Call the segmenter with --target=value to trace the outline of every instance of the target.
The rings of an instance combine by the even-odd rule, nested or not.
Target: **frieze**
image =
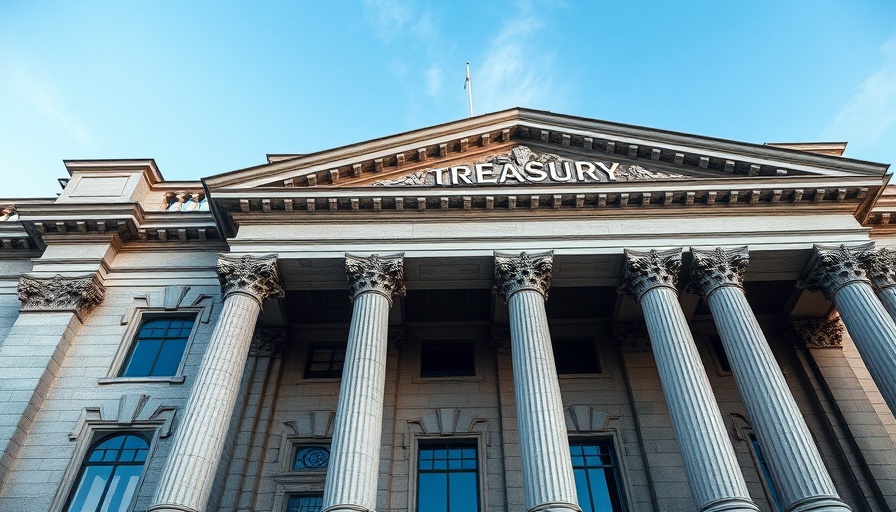
[[[874,242],[850,246],[845,245],[835,246],[814,245],[815,254],[806,277],[800,284],[802,288],[812,291],[821,291],[830,301],[841,288],[853,282],[869,282],[863,263],[866,254],[874,250]]]
[[[553,251],[531,254],[524,252],[518,254],[494,253],[495,261],[494,281],[493,292],[506,302],[510,296],[519,291],[527,289],[539,292],[547,300],[552,274],[552,265]]]
[[[346,274],[350,290],[350,301],[354,299],[359,294],[372,291],[387,297],[391,303],[393,296],[403,297],[406,291],[403,281],[403,253],[383,255],[374,254],[368,257],[346,254]]]
[[[675,248],[662,251],[652,250],[645,252],[625,250],[625,266],[622,284],[619,291],[632,297],[635,301],[640,303],[641,298],[648,290],[658,287],[666,287],[677,291],[678,276],[681,268],[682,248]]]
[[[22,303],[22,311],[71,311],[81,314],[85,314],[101,303],[104,298],[105,289],[99,282],[95,274],[71,277],[63,276],[58,274],[52,277],[40,277],[22,276],[19,281],[17,289],[19,299]]]
[[[831,349],[842,348],[844,328],[838,317],[830,320],[817,319],[797,320],[790,322],[788,336],[794,344],[801,344],[811,349]]]
[[[470,164],[420,170],[405,176],[375,181],[374,186],[432,187],[445,186],[490,185],[511,185],[553,183],[587,183],[689,179],[689,177],[676,173],[651,170],[637,165],[622,164],[618,162],[572,160],[550,153],[538,153],[523,145],[511,149],[508,153],[489,157]]]
[[[693,256],[693,264],[690,274],[690,280],[687,288],[690,293],[695,293],[707,297],[718,288],[725,286],[731,286],[743,288],[744,273],[749,262],[749,253],[746,246],[732,249],[717,248],[713,250],[706,250],[690,249]]]
[[[221,254],[218,257],[217,267],[223,295],[227,296],[236,293],[240,293],[252,296],[261,303],[268,298],[281,298],[285,295],[279,283],[279,276],[277,266],[277,257],[273,255],[258,257],[246,255],[240,256]]]

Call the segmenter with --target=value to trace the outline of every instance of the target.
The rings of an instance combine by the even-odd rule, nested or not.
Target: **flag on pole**
[[[470,63],[468,60],[466,63],[466,77],[464,85],[464,89],[467,90],[468,94],[470,114],[470,118],[474,116],[473,105],[472,90],[472,86],[470,74]]]

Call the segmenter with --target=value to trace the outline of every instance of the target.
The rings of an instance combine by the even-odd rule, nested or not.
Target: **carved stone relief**
[[[541,253],[529,254],[523,251],[520,255],[495,252],[495,264],[493,292],[506,302],[509,297],[520,290],[528,289],[538,291],[547,300],[552,274],[552,265],[553,251]]]
[[[617,323],[612,325],[611,330],[611,336],[621,352],[646,352],[651,350],[651,345],[648,332],[644,324],[630,323]]]
[[[177,410],[177,406],[164,404],[161,400],[142,394],[122,394],[118,400],[105,402],[97,406],[85,408],[69,436],[70,440],[75,440],[79,438],[85,426],[156,426],[160,428],[159,434],[161,438],[166,438],[171,434],[173,421]]]
[[[829,320],[819,319],[797,320],[790,322],[788,335],[793,343],[805,345],[808,348],[821,349],[838,348],[842,348],[844,328],[839,318]]]
[[[881,249],[868,251],[859,256],[868,277],[876,289],[883,289],[896,286],[896,251],[882,247]]]
[[[403,297],[406,292],[403,282],[403,253],[388,255],[382,255],[374,254],[368,257],[346,254],[346,273],[350,291],[350,300],[354,300],[356,296],[362,293],[372,291],[379,293],[385,296],[391,301],[394,296]]]
[[[835,246],[815,245],[815,257],[806,278],[800,283],[801,287],[811,291],[821,291],[828,299],[832,299],[838,290],[851,282],[869,282],[863,263],[866,254],[874,249],[874,242],[864,244],[849,246],[845,245]]]
[[[285,347],[287,332],[286,328],[255,328],[248,352],[249,356],[260,357],[276,357],[280,355]]]
[[[732,286],[743,288],[744,273],[749,262],[749,254],[746,246],[727,250],[720,248],[711,251],[691,249],[693,257],[693,264],[690,275],[690,281],[687,288],[690,293],[696,293],[706,297],[719,287],[726,286]]]
[[[667,287],[677,291],[678,276],[681,268],[682,249],[677,248],[662,251],[652,250],[644,252],[625,250],[625,266],[622,285],[620,291],[629,295],[638,303],[645,292],[656,287]]]
[[[58,274],[52,277],[41,277],[21,276],[17,287],[19,299],[22,303],[22,311],[72,311],[81,314],[85,314],[101,303],[104,298],[105,289],[99,282],[95,274],[72,277],[66,277]]]
[[[277,259],[275,255],[260,257],[246,255],[242,256],[237,256],[226,254],[219,254],[217,268],[224,297],[234,293],[241,293],[251,295],[261,302],[268,298],[281,298],[285,295],[279,283],[279,276],[277,266]]]

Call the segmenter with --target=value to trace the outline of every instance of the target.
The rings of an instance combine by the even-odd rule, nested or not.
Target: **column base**
[[[171,504],[156,504],[146,509],[146,512],[202,512],[198,510],[191,507],[181,505]]]
[[[759,512],[760,509],[749,499],[741,498],[724,498],[726,499],[717,500],[704,505],[700,510],[700,512]]]
[[[547,502],[535,506],[531,508],[529,508],[527,512],[582,512],[582,509],[577,504],[566,502]]]
[[[811,496],[797,501],[786,508],[786,512],[851,512],[852,509],[847,505],[837,496]]]
[[[348,504],[339,504],[330,506],[322,510],[321,512],[375,512],[371,509],[368,509],[364,507],[358,505]]]

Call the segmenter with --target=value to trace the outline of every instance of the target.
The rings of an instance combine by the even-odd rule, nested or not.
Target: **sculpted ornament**
[[[838,317],[831,320],[825,320],[815,319],[792,321],[790,324],[790,330],[789,335],[795,344],[803,343],[807,348],[842,348],[842,344],[844,328]]]
[[[882,290],[891,287],[896,286],[896,251],[885,248],[874,251],[869,251],[861,255],[860,259],[868,277],[876,289]]]
[[[690,281],[687,288],[690,293],[696,293],[707,297],[718,288],[725,286],[743,287],[744,272],[749,262],[749,254],[746,246],[727,250],[720,248],[712,250],[705,250],[691,249],[693,257],[693,264],[690,275]]]
[[[79,314],[85,314],[101,303],[104,298],[104,289],[97,279],[95,274],[72,277],[66,277],[58,275],[49,278],[22,276],[19,281],[17,288],[19,299],[22,303],[22,311],[73,311]]]
[[[286,329],[278,328],[256,328],[253,334],[252,340],[248,352],[250,356],[261,357],[274,357],[279,355],[285,346],[287,334]]]
[[[660,287],[667,287],[677,291],[677,281],[681,266],[682,248],[676,248],[662,251],[652,250],[645,252],[625,250],[625,266],[622,284],[619,291],[627,294],[639,303],[644,293],[653,288]]]
[[[219,254],[217,268],[224,298],[233,293],[242,293],[252,296],[261,303],[268,298],[281,298],[285,295],[279,283],[279,278],[276,255],[258,257],[246,255],[242,256]]]
[[[506,302],[510,296],[519,291],[526,289],[537,291],[547,300],[552,274],[552,264],[553,251],[531,254],[522,251],[519,255],[495,252],[495,265],[493,293],[499,296]]]
[[[403,253],[380,256],[376,254],[366,257],[346,254],[346,273],[349,284],[350,294],[350,300],[354,300],[356,296],[362,293],[372,291],[384,295],[391,303],[393,296],[403,297],[406,291],[403,281]]]
[[[874,247],[874,241],[864,244],[849,246],[845,245],[835,246],[814,245],[815,255],[809,269],[807,276],[799,286],[811,291],[821,291],[828,299],[832,300],[835,294],[845,285],[855,282],[870,282],[862,264],[865,254],[872,251]]]
[[[621,352],[643,352],[651,350],[650,338],[645,325],[633,323],[618,323],[611,326],[611,335]]]

